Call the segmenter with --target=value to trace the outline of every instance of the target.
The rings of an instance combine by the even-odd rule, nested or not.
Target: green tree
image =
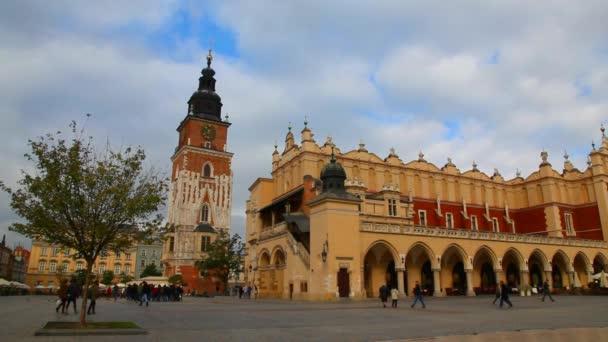
[[[109,285],[113,283],[114,276],[114,272],[110,270],[105,270],[102,275],[102,279],[100,282],[105,285]]]
[[[168,278],[168,282],[171,284],[180,284],[181,286],[183,278],[181,274],[176,274],[174,275],[173,275]]]
[[[122,272],[120,282],[125,284],[132,281],[133,279],[134,278],[130,276],[123,273]]]
[[[220,230],[217,235],[215,240],[208,247],[206,253],[199,262],[198,260],[196,265],[205,277],[209,276],[219,278],[224,286],[225,291],[228,287],[228,281],[231,276],[236,277],[242,272],[242,255],[244,250],[244,246],[239,235],[235,233],[231,238],[225,230]]]
[[[82,269],[75,272],[75,276],[78,284],[80,285],[78,286],[83,286],[87,280],[87,271],[86,269]],[[88,276],[90,280],[91,279],[94,277],[92,274],[89,274]]]
[[[157,269],[155,264],[148,264],[141,273],[140,276],[140,278],[142,278],[150,276],[162,276],[162,273],[158,270]]]
[[[166,181],[152,168],[144,168],[145,152],[140,148],[112,149],[108,143],[102,151],[95,150],[92,137],[84,138],[84,130],[78,130],[76,122],[71,122],[71,137],[67,140],[60,131],[27,142],[32,151],[24,156],[32,163],[33,171],[22,170],[22,178],[18,181],[19,189],[13,190],[0,181],[0,188],[9,194],[12,208],[25,221],[12,224],[10,229],[33,239],[41,240],[75,250],[74,259],[84,259],[87,263],[84,283],[89,284],[92,266],[103,250],[126,251],[139,236],[136,232],[151,226],[159,226],[160,217],[150,218],[166,200]],[[86,325],[87,288],[85,287],[80,315],[80,324]]]

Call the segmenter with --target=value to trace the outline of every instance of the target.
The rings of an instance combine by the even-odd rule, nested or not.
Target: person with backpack
[[[503,305],[503,302],[506,302],[508,305],[509,303],[509,308],[512,308],[513,306],[509,299],[509,292],[507,286],[503,281],[500,282],[501,292],[501,298],[499,306],[501,309]]]
[[[545,280],[543,284],[543,296],[541,301],[545,302],[544,301],[546,296],[550,297],[548,298],[553,302],[555,301],[552,297],[550,293],[550,289],[549,284],[547,280]]]

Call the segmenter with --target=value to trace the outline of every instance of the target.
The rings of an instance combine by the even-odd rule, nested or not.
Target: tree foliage
[[[148,264],[141,273],[140,276],[140,278],[142,278],[150,276],[162,276],[162,273],[157,269],[155,264]]]
[[[105,285],[109,285],[113,283],[114,276],[114,272],[110,270],[107,270],[103,272],[101,281],[100,282]]]
[[[236,277],[242,272],[242,255],[244,250],[244,246],[239,235],[235,233],[231,238],[225,230],[220,230],[217,235],[215,240],[208,247],[206,253],[200,261],[197,261],[196,265],[201,271],[204,276],[210,276],[219,278],[224,285],[224,289],[228,289],[228,281],[231,276]]]
[[[121,275],[120,283],[124,283],[125,284],[132,281],[133,279],[134,278],[130,276],[123,273]]]
[[[181,274],[177,274],[173,275],[168,278],[168,282],[171,284],[176,284],[181,285],[182,283],[183,278]]]
[[[156,212],[165,200],[167,187],[166,182],[154,169],[144,169],[145,153],[140,147],[112,150],[108,144],[103,151],[96,151],[90,138],[82,138],[84,131],[77,129],[77,124],[73,121],[70,125],[72,136],[68,141],[60,131],[27,142],[32,151],[24,156],[33,164],[33,172],[22,170],[22,177],[18,182],[19,188],[15,191],[0,181],[0,188],[10,195],[12,208],[25,221],[12,224],[9,228],[33,239],[38,239],[75,250],[74,259],[83,258],[87,263],[85,282],[89,281],[92,265],[103,250],[125,251],[141,236],[140,229],[159,226],[160,215],[151,220],[150,216]],[[81,323],[85,324],[86,300],[81,311]]]

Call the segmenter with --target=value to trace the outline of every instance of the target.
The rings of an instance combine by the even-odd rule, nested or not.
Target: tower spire
[[[206,55],[207,64],[207,68],[211,68],[211,64],[213,59],[212,50],[213,49],[209,48],[208,53],[207,57]]]

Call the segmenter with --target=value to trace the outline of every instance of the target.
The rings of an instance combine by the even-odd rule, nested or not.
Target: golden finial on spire
[[[207,67],[210,68],[211,63],[213,59],[212,52],[212,50],[211,47],[208,51],[208,55],[206,56],[207,62]]]

